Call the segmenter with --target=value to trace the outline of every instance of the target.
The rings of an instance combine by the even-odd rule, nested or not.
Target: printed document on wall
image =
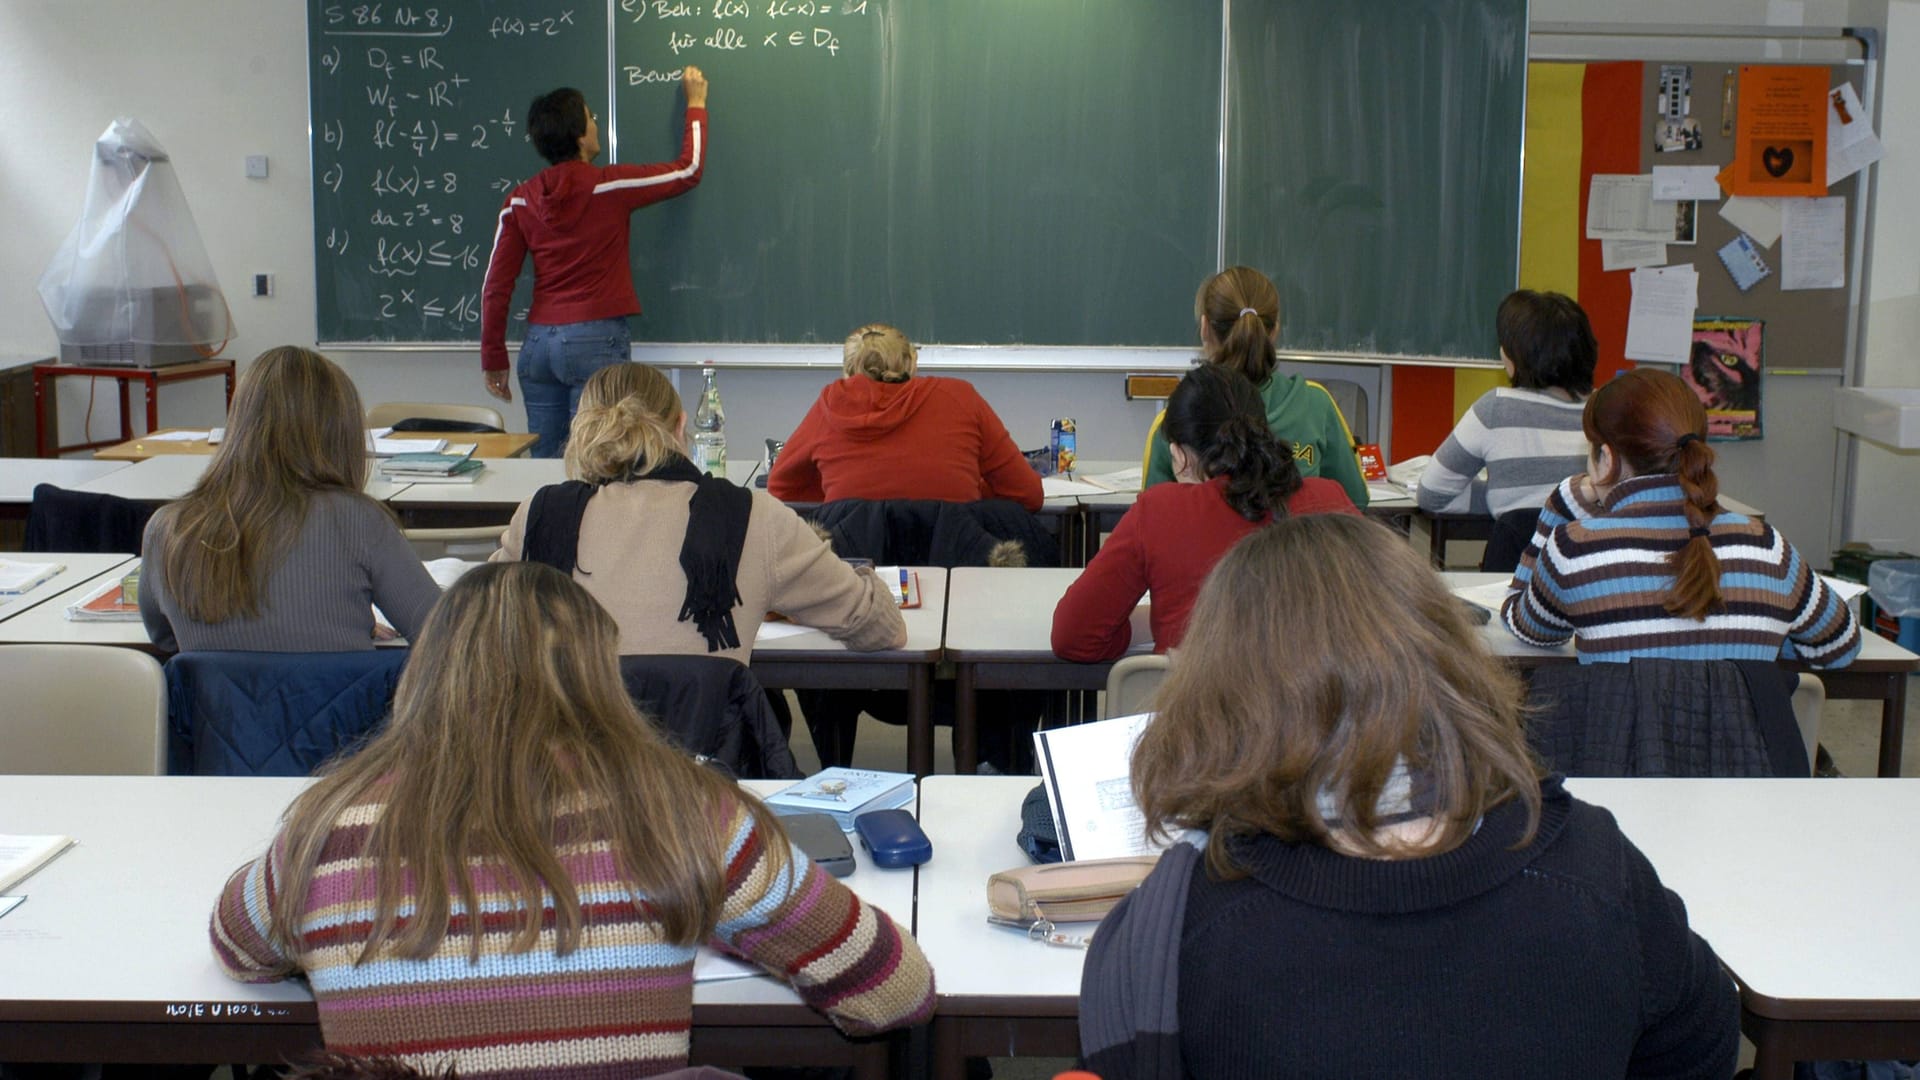
[[[1838,289],[1845,286],[1845,247],[1846,199],[1837,197],[1783,199],[1783,227],[1781,285],[1782,290]]]
[[[1636,269],[1631,276],[1632,293],[1625,346],[1625,357],[1633,360],[1678,364],[1687,362],[1690,356],[1694,317],[1698,293],[1698,273],[1691,265]]]

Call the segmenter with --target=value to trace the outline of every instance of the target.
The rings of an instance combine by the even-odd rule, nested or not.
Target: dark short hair
[[[1520,289],[1509,294],[1499,305],[1496,317],[1498,342],[1514,366],[1513,384],[1525,389],[1562,388],[1577,396],[1591,393],[1597,360],[1597,342],[1585,311],[1574,301],[1561,293]]]
[[[529,107],[526,118],[528,137],[541,156],[552,165],[579,158],[580,153],[579,140],[586,135],[587,115],[584,95],[576,88],[562,87],[535,98]]]

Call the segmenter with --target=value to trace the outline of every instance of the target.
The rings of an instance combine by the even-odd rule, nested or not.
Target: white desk
[[[1920,882],[1920,856],[1905,839],[1920,829],[1920,780],[1672,780],[1580,779],[1567,782],[1570,792],[1612,810],[1622,829],[1650,859],[1666,885],[1685,899],[1690,925],[1706,938],[1740,985],[1744,1030],[1757,1046],[1755,1080],[1786,1080],[1796,1059],[1920,1057],[1920,926],[1909,917]]]
[[[212,458],[198,455],[165,455],[128,465],[78,486],[78,490],[148,502],[169,502],[185,496],[199,480]],[[362,490],[377,500],[388,501],[411,485],[385,482],[375,471]]]
[[[1051,649],[1053,610],[1081,570],[1048,568],[955,568],[950,581],[945,645],[947,658],[955,663],[957,680],[954,743],[956,771],[964,775],[975,770],[977,755],[977,712],[975,694],[979,689],[1103,690],[1111,662],[1084,664],[1060,660]],[[1142,602],[1132,614],[1130,656],[1153,651],[1149,605]]]
[[[1796,670],[1820,677],[1829,699],[1881,701],[1882,713],[1878,773],[1882,778],[1899,776],[1903,749],[1908,677],[1920,669],[1920,657],[1863,626],[1861,652],[1845,669],[1816,670],[1799,664],[1788,665]],[[1496,617],[1480,630],[1492,653],[1523,667],[1576,660],[1576,653],[1571,642],[1556,648],[1542,649],[1517,641]],[[1470,572],[1450,572],[1441,574],[1450,588],[1508,581],[1511,575]]]
[[[24,506],[31,503],[33,487],[45,482],[64,488],[76,488],[127,467],[127,463],[110,461],[24,458],[0,458],[0,504]]]
[[[933,772],[934,752],[931,695],[932,671],[940,660],[947,613],[949,571],[936,567],[911,567],[920,580],[921,606],[901,611],[909,635],[902,649],[856,653],[819,630],[754,643],[750,664],[756,676],[764,687],[779,689],[904,689],[908,696],[908,769],[921,777]]]
[[[517,506],[530,499],[541,487],[566,480],[563,459],[489,459],[474,483],[414,483],[388,500],[407,527],[458,527],[507,524]]]
[[[16,833],[64,833],[80,843],[13,890],[29,899],[0,920],[0,1059],[54,1061],[275,1062],[319,1045],[317,1014],[304,981],[247,985],[227,979],[212,958],[207,921],[220,888],[233,870],[265,850],[285,806],[308,782],[299,778],[4,777],[0,779],[0,830]],[[737,1063],[784,1063],[806,1057],[884,1059],[885,1043],[849,1044],[783,985],[767,976],[695,986],[695,1055]],[[913,917],[913,872],[877,870],[856,847],[857,871],[844,882],[908,927]],[[767,793],[785,782],[751,782],[748,787]]]
[[[939,1080],[960,1080],[966,1056],[1077,1056],[1077,1014],[1084,950],[1049,946],[1029,939],[1020,930],[987,924],[986,880],[992,873],[1031,862],[1013,840],[1021,827],[1019,805],[1038,780],[1033,777],[932,776],[922,780],[917,815],[933,846],[933,858],[920,868],[917,936],[936,973],[940,999],[933,1030],[934,1076]]]
[[[90,587],[109,572],[129,565],[135,561],[135,556],[123,554],[57,553],[6,553],[5,561],[20,563],[58,563],[65,568],[49,580],[17,596],[0,596],[0,624],[22,614],[50,599],[72,590]]]
[[[100,576],[113,570],[131,571],[138,558],[124,555],[92,556],[61,555],[56,557],[62,561],[82,558],[118,560],[113,566],[98,571],[86,581],[75,583],[0,621],[0,644],[68,644],[101,645],[136,648],[164,657],[163,653],[151,642],[142,621],[79,622],[66,619],[67,606],[78,601],[97,585]]]

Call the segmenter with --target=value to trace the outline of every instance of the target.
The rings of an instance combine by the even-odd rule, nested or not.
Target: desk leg
[[[146,407],[147,429],[148,433],[159,429],[158,403],[157,397],[159,381],[156,373],[149,373],[144,380],[146,387]]]
[[[966,1080],[966,1066],[955,1022],[936,1016],[932,1025],[932,1080]]]
[[[923,777],[934,772],[934,729],[932,721],[930,694],[930,664],[915,664],[909,669],[908,700],[908,747],[910,767],[917,777]]]
[[[123,378],[115,380],[118,391],[118,400],[120,412],[120,440],[124,442],[133,439],[132,422],[130,408],[130,380]],[[148,392],[150,401],[153,392],[151,384],[149,384]],[[90,430],[86,436],[90,441],[92,437]]]
[[[1901,774],[1903,751],[1908,675],[1903,672],[1888,673],[1889,686],[1883,702],[1878,771],[1879,777],[1897,777]]]
[[[1791,1052],[1781,1045],[1781,1039],[1763,1039],[1756,1043],[1756,1054],[1752,1080],[1793,1080],[1796,1063]]]
[[[235,385],[235,366],[230,361],[224,374],[226,411],[230,414]]]
[[[977,705],[976,672],[974,665],[960,662],[956,667],[956,695],[953,734],[953,745],[956,773],[963,776],[971,776],[977,771]]]
[[[52,395],[48,393],[50,379],[36,367],[33,373],[33,387],[35,406],[36,436],[37,457],[48,458],[55,456],[48,431],[48,409],[53,407]]]

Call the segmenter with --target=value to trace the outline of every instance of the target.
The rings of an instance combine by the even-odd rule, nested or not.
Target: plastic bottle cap
[[[1101,1080],[1098,1074],[1081,1070],[1071,1070],[1055,1074],[1053,1080]]]

